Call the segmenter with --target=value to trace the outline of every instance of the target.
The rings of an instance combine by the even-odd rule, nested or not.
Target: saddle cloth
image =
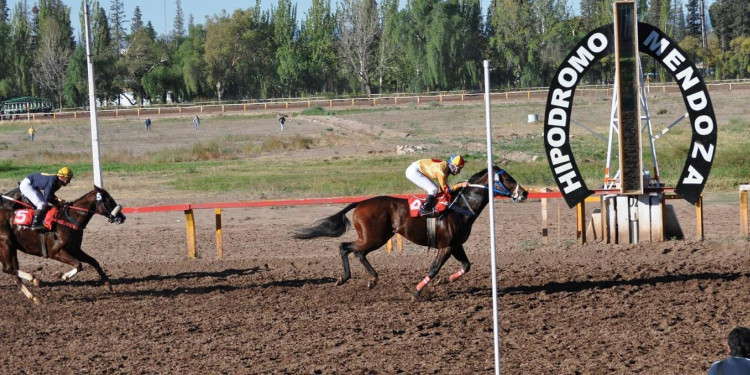
[[[409,208],[411,217],[420,217],[420,210],[424,203],[424,199],[416,196],[411,196],[408,200]],[[447,209],[450,203],[450,196],[447,194],[441,193],[436,196],[436,203],[435,207],[438,214],[442,212]]]

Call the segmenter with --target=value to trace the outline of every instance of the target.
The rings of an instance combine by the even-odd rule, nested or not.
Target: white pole
[[[89,100],[91,131],[94,184],[99,187],[103,187],[99,150],[98,127],[96,104],[94,72],[92,44],[91,37],[90,15],[89,5],[87,0],[83,0],[85,5],[86,45],[88,76]]]
[[[494,338],[495,372],[496,375],[500,375],[500,358],[498,313],[497,290],[496,255],[495,238],[494,207],[493,177],[492,142],[490,100],[489,60],[484,60],[485,92],[485,109],[487,144],[487,164],[488,172],[489,216],[491,251],[492,284],[493,298],[493,328]]]

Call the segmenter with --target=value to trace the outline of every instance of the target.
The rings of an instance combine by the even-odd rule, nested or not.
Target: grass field
[[[152,132],[145,132],[142,118],[102,119],[99,125],[99,138],[105,187],[130,197],[147,197],[159,201],[179,200],[246,199],[388,194],[400,194],[419,191],[402,175],[407,165],[417,158],[446,158],[455,152],[466,154],[469,163],[460,177],[465,178],[485,167],[486,140],[484,107],[476,104],[447,106],[431,103],[420,106],[361,108],[341,110],[310,109],[290,114],[283,135],[273,113],[204,117],[200,131],[193,131],[191,117],[153,118]],[[64,163],[79,173],[72,186],[87,192],[92,174],[90,125],[87,118],[75,121],[35,123],[38,138],[32,143],[26,137],[27,121],[0,123],[0,188],[7,190],[27,174],[38,171],[53,172]],[[526,186],[555,186],[544,153],[542,122],[526,123],[529,113],[543,117],[545,103],[541,101],[493,103],[491,118],[493,126],[493,158]],[[719,137],[715,161],[706,186],[706,192],[736,192],[738,184],[750,180],[749,140],[750,110],[747,106],[749,91],[711,93],[718,122]],[[589,188],[599,187],[603,181],[607,148],[607,143],[577,125],[571,125],[571,143],[577,162]],[[689,122],[685,119],[655,143],[662,181],[673,187],[687,156],[691,133]],[[611,98],[586,96],[575,100],[571,118],[601,135],[607,136]],[[654,132],[659,132],[680,117],[686,111],[680,95],[671,93],[648,94],[648,102]],[[423,146],[425,150],[419,154],[396,155],[397,145]],[[650,170],[651,160],[648,143],[644,143],[644,166]]]

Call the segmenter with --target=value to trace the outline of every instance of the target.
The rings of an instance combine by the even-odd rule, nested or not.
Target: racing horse
[[[96,188],[74,201],[59,208],[52,220],[53,224],[50,230],[45,232],[37,232],[26,226],[20,226],[12,223],[16,212],[9,209],[0,208],[0,261],[3,267],[3,271],[15,278],[17,284],[25,295],[37,304],[40,300],[30,292],[22,282],[22,278],[31,282],[36,286],[40,285],[39,280],[31,274],[20,270],[17,257],[17,249],[32,255],[47,257],[75,267],[60,277],[64,280],[68,280],[83,269],[82,262],[89,264],[97,271],[104,286],[111,292],[112,288],[109,279],[98,262],[92,257],[84,252],[81,247],[84,230],[95,213],[107,217],[110,223],[123,224],[126,218],[122,213],[122,209],[105,189],[96,187]]]
[[[438,251],[427,276],[416,285],[415,298],[419,296],[423,288],[433,279],[451,255],[462,264],[461,269],[448,278],[452,283],[470,270],[470,263],[463,247],[471,232],[472,225],[489,201],[488,189],[492,189],[493,195],[510,197],[514,202],[524,201],[529,193],[506,171],[494,165],[491,175],[486,168],[469,178],[468,185],[453,192],[453,199],[448,209],[435,219],[434,236],[428,236],[428,219],[423,217],[411,217],[407,199],[387,196],[378,196],[351,204],[332,216],[319,220],[310,227],[298,229],[293,236],[298,239],[311,239],[324,236],[329,237],[338,237],[344,234],[351,224],[345,214],[354,208],[352,218],[359,239],[353,242],[342,242],[339,247],[343,266],[343,276],[337,280],[337,286],[346,283],[351,277],[348,255],[352,253],[358,258],[371,277],[368,283],[368,288],[372,288],[377,282],[378,274],[366,258],[367,254],[381,247],[397,232],[415,244],[436,248]]]

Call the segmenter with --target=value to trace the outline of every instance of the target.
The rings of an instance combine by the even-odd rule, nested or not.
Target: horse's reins
[[[467,210],[461,207],[455,206],[456,202],[458,201],[458,197],[452,201],[448,208],[460,212],[465,215],[472,217],[476,216],[476,214],[471,208],[471,206],[465,197],[462,190],[459,194],[459,197],[462,198],[469,210]],[[511,197],[513,194],[505,185],[500,179],[498,179],[494,185],[498,185],[501,189],[492,188],[493,194],[496,194],[508,197]],[[487,185],[475,184],[467,184],[466,188],[467,187],[481,188],[488,190],[491,188]],[[506,173],[505,170],[500,170],[496,175],[499,177],[499,175]],[[517,194],[518,186],[517,184],[515,191]]]
[[[77,231],[83,231],[89,220],[90,220],[91,216],[88,217],[83,224],[79,223],[76,219],[71,216],[68,209],[71,209],[84,212],[88,214],[97,214],[96,210],[91,210],[84,208],[70,205],[66,205],[66,208],[64,209],[64,213],[66,217],[69,221],[61,220],[55,218],[54,221],[65,226]],[[108,220],[112,221],[113,219],[119,212],[118,207],[121,211],[121,206],[116,207],[111,211],[105,206],[105,208],[109,215],[100,214],[103,216],[107,216]],[[97,206],[104,203],[101,199],[97,199]]]
[[[33,209],[34,207],[27,203],[20,200],[17,200],[9,196],[3,195],[1,195],[2,198],[8,200],[18,203],[28,208]]]

